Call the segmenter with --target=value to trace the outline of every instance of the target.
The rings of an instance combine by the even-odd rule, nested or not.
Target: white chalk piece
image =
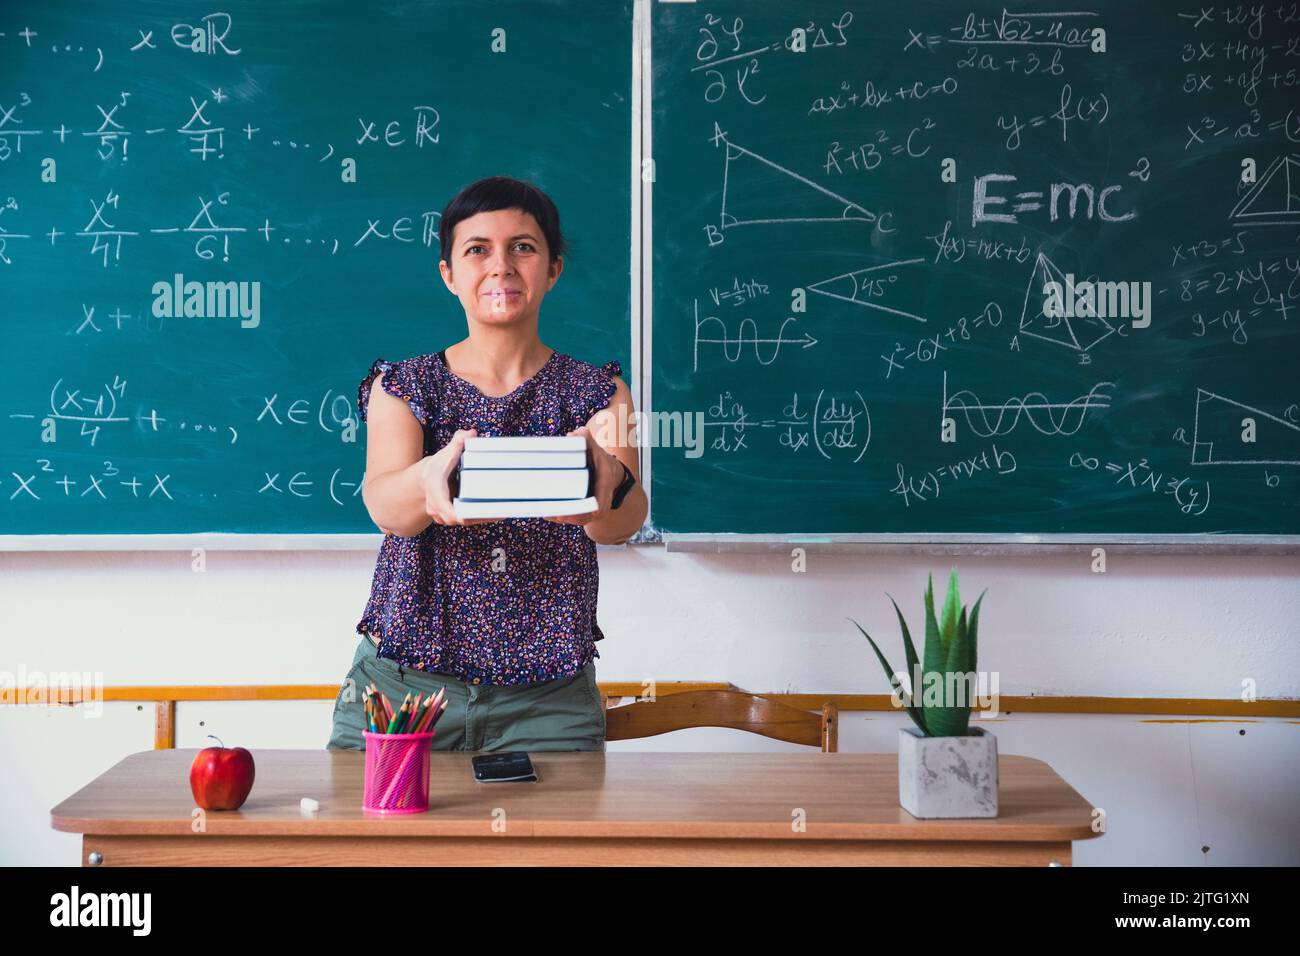
[[[319,802],[310,798],[302,798],[300,805],[302,813],[307,814],[315,813],[319,811]]]

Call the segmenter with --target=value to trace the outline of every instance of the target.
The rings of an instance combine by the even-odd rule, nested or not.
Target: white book
[[[453,500],[455,514],[461,518],[501,518],[554,517],[594,512],[599,505],[595,496],[578,499],[561,500],[481,501],[465,501],[459,497]]]
[[[465,451],[504,452],[528,451],[535,452],[560,452],[585,451],[587,444],[584,436],[472,436],[465,439]]]
[[[585,468],[587,464],[586,449],[572,452],[524,451],[511,452],[491,451],[472,451],[467,449],[461,454],[460,465],[461,469],[496,469],[500,468],[517,469]]]
[[[588,494],[589,470],[583,467],[566,469],[462,469],[459,475],[459,498],[470,500],[496,499],[501,500],[569,499],[582,498]]]

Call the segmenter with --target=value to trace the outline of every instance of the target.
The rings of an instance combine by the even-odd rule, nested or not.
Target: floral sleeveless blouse
[[[574,676],[599,655],[594,643],[604,638],[596,619],[598,576],[596,546],[580,525],[560,524],[540,518],[515,518],[464,526],[432,524],[413,538],[387,533],[379,550],[369,601],[356,630],[361,634],[374,633],[380,640],[378,656],[417,670],[444,672],[474,684],[516,684]],[[435,454],[460,429],[476,428],[479,436],[564,435],[609,405],[621,367],[617,360],[598,367],[554,350],[544,366],[510,394],[492,398],[449,370],[443,352],[418,356],[395,363],[377,359],[358,389],[358,411],[366,422],[371,386],[382,371],[382,389],[406,402],[424,430],[424,455]]]

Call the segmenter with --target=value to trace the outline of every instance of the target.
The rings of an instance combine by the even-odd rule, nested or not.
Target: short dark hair
[[[560,228],[560,219],[557,207],[544,192],[529,182],[502,176],[494,176],[481,179],[463,188],[447,205],[441,215],[439,231],[441,258],[447,261],[449,268],[453,263],[453,240],[456,224],[479,213],[507,209],[518,209],[533,216],[541,230],[546,241],[551,262],[564,255],[568,248]]]

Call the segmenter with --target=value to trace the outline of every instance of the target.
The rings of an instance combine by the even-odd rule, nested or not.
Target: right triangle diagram
[[[722,178],[722,205],[720,222],[723,229],[745,225],[802,222],[852,221],[876,222],[876,215],[859,204],[836,193],[791,170],[723,138],[725,162]]]
[[[1198,387],[1193,428],[1191,464],[1196,465],[1300,465],[1300,425],[1229,398]],[[1243,441],[1246,417],[1255,423],[1254,441]]]

